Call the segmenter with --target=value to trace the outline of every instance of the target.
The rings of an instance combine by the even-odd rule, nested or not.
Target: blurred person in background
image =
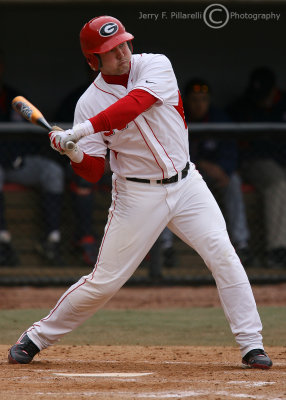
[[[285,267],[286,263],[286,210],[285,206],[286,190],[286,150],[285,139],[282,141],[277,138],[271,136],[271,131],[268,137],[263,138],[255,136],[247,141],[243,147],[242,152],[242,170],[246,180],[254,186],[262,196],[266,231],[267,259],[267,263],[269,267]],[[276,78],[274,71],[267,67],[257,67],[250,75],[246,90],[235,102],[228,107],[228,111],[234,121],[241,122],[286,122],[286,95],[277,87]]]
[[[5,182],[21,184],[28,186],[37,187],[42,190],[42,197],[43,219],[45,236],[41,243],[37,244],[36,248],[43,256],[45,260],[52,264],[58,264],[62,263],[60,256],[60,219],[62,204],[62,196],[64,188],[64,176],[62,168],[55,162],[43,156],[39,155],[39,144],[30,140],[27,142],[14,139],[7,141],[2,136],[0,150],[0,265],[12,266],[18,264],[19,260],[17,255],[11,243],[12,239],[7,224],[5,217],[5,210],[3,188]],[[12,99],[20,93],[16,90],[4,84],[4,61],[3,54],[0,50],[0,122],[23,122],[23,119],[12,109],[11,104]]]
[[[190,127],[190,134],[189,139],[191,159],[195,164],[215,196],[221,203],[225,214],[227,225],[231,240],[237,252],[243,263],[247,265],[251,260],[250,250],[248,245],[249,235],[249,231],[246,217],[245,208],[241,187],[241,178],[237,172],[238,166],[238,148],[235,140],[230,138],[222,139],[218,139],[210,135],[201,139],[192,137],[192,130]],[[210,85],[204,79],[198,78],[193,78],[186,86],[184,100],[185,114],[187,122],[194,123],[231,122],[226,114],[221,110],[213,106],[211,102],[211,92]]]
[[[68,160],[64,159],[64,165],[70,184],[70,188],[72,195],[72,199],[75,218],[75,231],[74,242],[77,249],[81,252],[83,262],[88,265],[92,265],[95,264],[98,252],[98,242],[96,238],[93,226],[94,190],[95,185],[87,181],[74,173]],[[97,73],[88,68],[87,78],[88,78],[86,83],[78,87],[68,94],[61,104],[56,114],[56,121],[63,122],[69,123],[73,121],[74,113],[77,102],[80,96],[84,93],[87,88],[96,77]],[[109,185],[111,191],[111,179]]]

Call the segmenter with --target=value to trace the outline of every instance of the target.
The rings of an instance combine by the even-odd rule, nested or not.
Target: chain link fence
[[[76,182],[66,157],[62,157],[50,149],[48,137],[42,129],[26,123],[1,123],[0,128],[2,187],[2,209],[6,225],[0,228],[10,234],[0,236],[0,285],[64,285],[73,283],[81,276],[90,273],[102,236],[111,199],[111,174],[107,167],[106,173],[100,182],[91,186]],[[244,216],[247,232],[245,252],[236,249],[252,282],[280,282],[286,280],[286,209],[284,205],[286,197],[286,124],[255,124],[218,123],[214,124],[190,124],[190,147],[195,146],[202,141],[234,141],[239,149],[239,168],[236,172],[236,188],[239,187],[242,198],[243,210],[237,210],[235,201],[230,211],[229,205],[232,200],[225,196],[225,190],[207,181],[225,216],[230,236],[235,247],[234,233],[231,232],[234,217],[238,217],[235,222],[239,227]],[[129,283],[138,284],[204,284],[214,282],[211,275],[196,252],[170,234],[164,234],[144,260]],[[47,209],[44,203],[42,191],[33,185],[10,181],[8,171],[12,167],[4,164],[10,150],[28,148],[34,156],[46,159],[57,165],[62,172],[64,184],[60,199],[59,239],[55,259],[49,258],[45,242],[47,223],[45,213]],[[88,241],[86,249],[80,242],[79,234],[87,220],[91,223],[92,235],[96,242]],[[245,156],[248,146],[261,146],[264,150],[263,157],[257,160]],[[78,208],[85,203],[80,202],[87,192],[89,196],[89,215],[80,215]],[[50,179],[48,187],[56,192],[57,179],[47,175],[46,180]],[[3,256],[8,242],[13,251],[13,257],[9,260]],[[13,170],[20,170],[23,166],[23,160],[14,160]],[[88,258],[85,253],[89,243],[93,245],[93,256]],[[58,209],[59,204],[50,203],[49,208]],[[92,236],[88,231],[86,238]]]

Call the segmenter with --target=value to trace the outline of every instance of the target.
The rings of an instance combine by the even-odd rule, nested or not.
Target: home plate
[[[52,374],[57,376],[72,377],[97,377],[116,378],[123,378],[138,377],[143,376],[150,375],[153,373],[54,373]]]

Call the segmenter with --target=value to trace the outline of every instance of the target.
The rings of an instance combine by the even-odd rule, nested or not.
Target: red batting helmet
[[[120,21],[115,18],[108,16],[102,16],[94,18],[84,25],[80,33],[80,40],[82,52],[86,58],[88,63],[92,69],[97,70],[100,66],[100,58],[98,55],[109,51],[121,43],[132,40],[134,38],[132,34],[126,32],[125,28]]]

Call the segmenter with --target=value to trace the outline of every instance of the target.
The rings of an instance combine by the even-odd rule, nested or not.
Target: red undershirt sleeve
[[[129,122],[134,120],[138,116],[152,106],[158,99],[146,91],[139,89],[133,89],[130,93],[119,100],[109,107],[95,116],[89,119],[93,126],[94,132],[111,131],[114,129],[123,129]]]
[[[85,153],[83,159],[80,163],[76,163],[72,161],[71,160],[71,165],[75,173],[91,183],[95,183],[100,180],[103,175],[104,171],[105,163],[105,159],[101,157],[93,157]]]

